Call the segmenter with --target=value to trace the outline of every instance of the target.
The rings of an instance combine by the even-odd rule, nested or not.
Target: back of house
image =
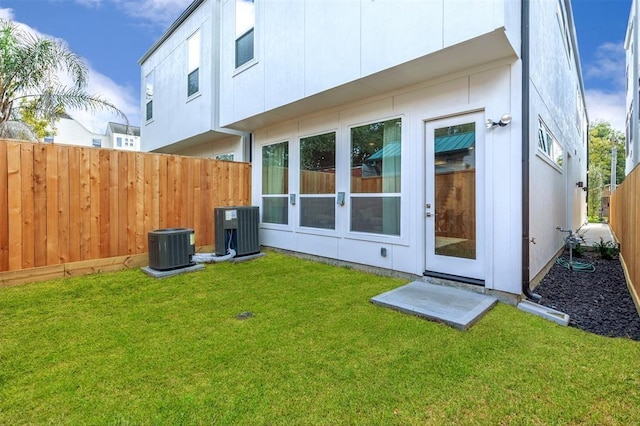
[[[587,123],[576,40],[569,1],[536,2],[503,0],[361,1],[320,2],[309,0],[196,0],[141,60],[143,88],[141,107],[148,117],[141,130],[142,149],[205,156],[232,154],[234,160],[253,162],[253,204],[261,208],[260,238],[263,245],[394,271],[453,279],[483,286],[488,290],[520,295],[562,247],[563,238],[555,226],[578,228],[586,216],[584,192],[575,183],[586,180],[586,153]]]

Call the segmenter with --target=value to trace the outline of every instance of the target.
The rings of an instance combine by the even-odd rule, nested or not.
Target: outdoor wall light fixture
[[[509,114],[504,114],[500,119],[500,121],[496,122],[489,118],[486,121],[486,125],[487,129],[490,129],[497,126],[501,127],[505,127],[506,126],[511,122],[512,118],[513,117]]]
[[[583,181],[580,181],[576,183],[576,186],[580,188],[582,188],[584,185]]]

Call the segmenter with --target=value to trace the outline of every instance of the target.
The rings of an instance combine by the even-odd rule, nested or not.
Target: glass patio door
[[[426,123],[426,192],[424,210],[426,225],[426,272],[484,280],[484,199],[483,195],[484,179],[484,114],[479,112],[430,122]]]

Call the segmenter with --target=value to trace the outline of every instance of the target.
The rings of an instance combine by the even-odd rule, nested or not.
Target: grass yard
[[[405,283],[401,280],[375,276],[268,252],[268,256],[248,262],[207,265],[206,270],[159,280],[148,277],[138,269],[0,289],[0,425],[36,424],[270,424],[380,424],[640,424],[640,342],[602,337],[558,325],[500,303],[467,332],[372,305],[368,298]],[[245,319],[235,318],[246,311],[254,314]]]

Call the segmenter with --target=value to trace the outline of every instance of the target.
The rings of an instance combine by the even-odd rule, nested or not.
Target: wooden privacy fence
[[[216,206],[250,205],[251,164],[197,158],[49,144],[0,140],[0,273],[76,262],[147,253],[147,232],[161,228],[185,227],[194,229],[197,247],[214,245],[213,210]]]
[[[611,196],[610,205],[610,226],[620,244],[621,259],[630,288],[637,306],[640,308],[640,189],[640,167],[636,167],[631,174],[627,176],[622,184],[618,186]]]

